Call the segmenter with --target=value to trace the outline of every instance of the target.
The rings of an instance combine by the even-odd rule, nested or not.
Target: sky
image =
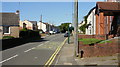
[[[57,26],[61,24],[62,23],[68,22],[72,22],[73,20],[72,21],[73,17],[74,3],[72,2],[2,2],[2,12],[15,12],[16,10],[20,10],[20,20],[23,20],[21,21],[25,20],[36,21],[40,21],[40,17],[42,14],[43,18],[43,22],[47,22],[51,24],[57,25]],[[90,12],[88,11],[93,8],[96,4],[95,2],[79,2],[78,4],[78,8],[79,12],[78,10],[79,22],[81,22],[82,21],[84,16],[88,14],[86,13]]]

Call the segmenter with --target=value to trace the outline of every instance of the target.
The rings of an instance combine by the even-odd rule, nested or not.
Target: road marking
[[[43,45],[45,44],[41,44],[36,47],[39,47]]]
[[[31,48],[23,52],[29,52],[31,50],[35,49],[37,47],[32,47],[34,48]]]
[[[18,56],[19,55],[15,55],[7,59],[0,62],[1,63],[3,63],[14,58]]]
[[[44,67],[49,67],[53,62],[57,55],[61,49],[62,47],[65,43],[67,39],[67,37],[58,47],[49,59],[45,64]]]
[[[33,48],[29,49],[23,52],[30,52],[28,51],[33,50],[31,49]]]
[[[30,49],[35,49],[37,47],[34,47]]]
[[[47,41],[46,43],[50,42],[51,41]]]

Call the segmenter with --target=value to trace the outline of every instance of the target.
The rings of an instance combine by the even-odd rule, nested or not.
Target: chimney
[[[19,14],[19,10],[18,11],[17,9],[16,14]]]

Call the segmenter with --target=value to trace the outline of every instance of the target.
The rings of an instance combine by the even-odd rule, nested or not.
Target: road
[[[27,43],[23,45],[12,48],[2,51],[2,61],[0,61],[0,64],[5,65],[44,65],[54,52],[57,48],[65,39],[65,37],[63,37],[63,34],[58,34],[54,35],[51,35],[45,38],[41,41],[42,40],[34,40],[33,42]]]

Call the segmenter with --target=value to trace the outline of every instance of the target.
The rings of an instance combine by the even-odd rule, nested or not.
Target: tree
[[[64,32],[68,31],[69,24],[72,24],[70,23],[62,23],[59,27],[59,28],[62,33],[66,33]]]
[[[87,24],[87,16],[84,16],[84,18],[85,24],[84,24],[80,27],[79,28],[83,33],[84,35],[86,30]]]

